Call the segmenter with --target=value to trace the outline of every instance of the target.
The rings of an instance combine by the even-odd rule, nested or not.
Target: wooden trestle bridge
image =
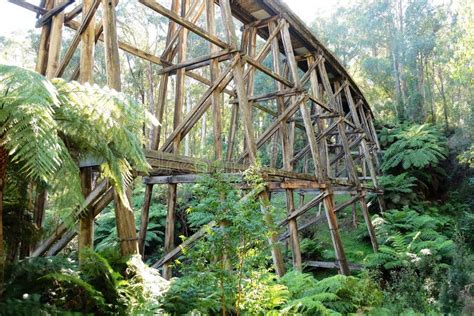
[[[171,5],[166,6],[154,0],[137,0],[140,4],[169,19],[165,49],[159,57],[117,39],[116,0],[84,0],[79,5],[72,0],[43,0],[40,7],[21,0],[8,0],[38,14],[36,26],[42,29],[37,65],[37,71],[51,78],[64,76],[66,67],[74,67],[71,79],[87,82],[93,81],[94,46],[104,43],[108,85],[117,90],[121,89],[119,50],[161,66],[155,116],[162,121],[164,111],[174,111],[173,130],[165,135],[163,125],[153,128],[147,157],[153,170],[143,178],[147,186],[141,225],[138,236],[131,209],[116,204],[117,227],[123,254],[133,254],[143,251],[152,191],[155,185],[168,185],[167,220],[165,238],[165,256],[153,266],[163,268],[164,277],[171,277],[170,262],[179,255],[183,245],[175,245],[174,225],[178,183],[193,183],[199,174],[216,170],[232,174],[239,173],[255,163],[260,151],[271,149],[274,159],[260,169],[268,187],[258,194],[265,203],[275,191],[285,192],[288,217],[279,224],[288,227],[287,234],[271,236],[270,240],[275,270],[280,275],[284,274],[283,258],[279,246],[279,239],[289,238],[295,270],[302,267],[298,230],[322,220],[327,220],[336,256],[335,266],[344,274],[350,273],[339,231],[336,212],[346,207],[359,203],[375,252],[378,246],[370,219],[366,198],[367,191],[378,194],[381,207],[383,203],[377,180],[379,147],[373,122],[373,114],[361,91],[340,63],[315,37],[297,16],[279,0],[171,0]],[[87,211],[78,215],[80,223],[78,232],[63,224],[32,252],[32,256],[55,255],[78,233],[80,247],[93,245],[93,218],[113,200],[113,192],[105,181],[92,187],[92,167],[85,165],[81,168]],[[182,141],[207,110],[212,112],[214,149],[213,157],[191,157],[182,155]],[[202,85],[205,91],[198,102],[185,110],[185,89],[191,80]],[[208,45],[208,54],[194,58],[189,57],[188,38],[191,34]],[[302,215],[320,204],[324,206],[325,216],[312,217],[304,223],[298,222]],[[271,124],[263,127],[252,120],[254,111],[261,111],[271,118]],[[63,27],[77,31],[61,56]],[[265,85],[274,89],[264,94],[254,93],[261,90],[256,73],[266,78]],[[312,193],[311,200],[294,201],[294,191]],[[333,195],[341,191],[349,198],[344,202],[336,204]],[[202,236],[204,230],[200,230],[185,241],[185,247]],[[70,62],[77,49],[81,51],[79,66]],[[230,119],[227,128],[222,118],[226,114]],[[166,99],[174,99],[174,104],[166,106]],[[99,7],[102,12],[100,20],[96,15]],[[243,142],[236,136],[240,133],[245,136]],[[305,143],[294,142],[298,135]]]

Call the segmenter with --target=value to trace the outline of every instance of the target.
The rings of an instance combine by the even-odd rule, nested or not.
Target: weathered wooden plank
[[[167,252],[165,256],[155,263],[150,266],[154,268],[158,268],[162,266],[166,263],[176,258],[182,254],[183,250],[188,248],[192,246],[195,242],[202,238],[206,234],[208,230],[213,228],[216,224],[216,221],[212,221],[202,227],[195,233],[189,237],[181,244],[177,247]]]
[[[116,15],[115,4],[116,0],[102,0],[102,7],[104,12],[103,25],[104,40],[107,81],[109,87],[118,91],[121,91],[121,84],[120,63],[118,43],[118,38],[116,26]],[[94,12],[97,8],[100,2],[101,1],[95,0],[83,21],[81,25],[86,26],[91,20]],[[82,34],[81,26],[77,32],[79,34]]]
[[[265,74],[269,76],[275,80],[282,83],[288,87],[293,88],[294,84],[285,78],[274,72],[270,69],[266,67],[252,58],[248,56],[244,56],[244,60],[251,65]]]

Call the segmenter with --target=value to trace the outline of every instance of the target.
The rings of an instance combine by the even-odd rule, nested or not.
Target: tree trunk
[[[447,102],[444,88],[443,75],[441,68],[438,68],[438,74],[440,82],[440,86],[439,88],[443,103],[443,107],[445,123],[445,130],[447,131],[449,128],[448,117],[448,113]]]

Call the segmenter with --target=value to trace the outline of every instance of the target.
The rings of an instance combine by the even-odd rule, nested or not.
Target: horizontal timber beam
[[[339,269],[339,266],[338,262],[334,262],[314,261],[305,261],[303,264],[308,267],[322,268],[333,269]],[[363,269],[363,265],[357,264],[349,263],[349,269],[353,271],[361,270]]]

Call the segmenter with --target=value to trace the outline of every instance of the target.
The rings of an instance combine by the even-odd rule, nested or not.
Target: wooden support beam
[[[66,0],[58,4],[51,9],[40,18],[37,21],[35,25],[36,28],[39,28],[50,22],[53,16],[57,15],[61,12],[68,6],[76,0]]]
[[[160,69],[156,74],[159,75],[166,73],[170,75],[174,73],[178,70],[182,68],[186,70],[190,70],[209,65],[212,60],[217,59],[220,61],[228,60],[232,54],[236,52],[236,50],[231,50],[225,49],[223,50],[189,60]]]
[[[206,234],[208,230],[213,228],[216,224],[216,221],[212,221],[202,227],[195,233],[189,237],[181,244],[179,246],[168,252],[165,256],[155,263],[150,266],[156,268],[160,268],[160,267],[181,255],[184,249],[191,247],[195,242],[202,238]]]
[[[145,251],[146,236],[149,219],[149,211],[151,204],[152,197],[153,191],[153,184],[147,184],[145,190],[143,209],[142,211],[141,218],[139,234],[138,239],[139,237],[139,250],[142,257],[144,259]]]
[[[372,179],[374,186],[377,190],[379,187],[377,173],[373,157],[370,152],[369,147],[365,138],[363,137],[361,140],[361,149],[366,161],[369,168],[370,175]],[[363,127],[351,93],[349,86],[346,86],[344,90],[347,102],[349,106],[353,121],[356,127],[362,129]],[[385,207],[385,204],[382,197],[378,196],[379,203],[383,211]],[[368,209],[366,205],[363,206],[363,212],[364,216],[368,216]],[[377,250],[378,246],[373,244],[375,250]],[[361,203],[366,203],[361,200]]]
[[[109,187],[106,181],[101,181],[87,197],[84,202],[84,208],[80,209],[75,213],[74,218],[80,218],[84,213],[88,209],[92,207],[98,201],[100,197],[106,193]],[[56,228],[54,233],[49,238],[44,241],[32,252],[31,257],[37,257],[41,255],[51,247],[68,229],[68,225],[62,223]]]
[[[181,25],[177,24],[170,19],[169,25],[166,45],[161,55],[161,57],[167,60],[171,61],[174,54],[175,54],[176,50],[175,44],[178,39],[180,34],[185,28]],[[193,15],[199,2],[198,0],[194,0],[187,11],[184,17],[185,19],[189,19],[191,23],[195,24],[199,18],[200,18],[206,4],[203,1],[197,9],[197,12]],[[178,7],[178,3],[172,2],[171,11],[176,13],[179,12]]]
[[[167,73],[161,76],[159,83],[159,87],[156,107],[155,109],[155,113],[159,122],[163,122],[163,117],[166,104],[166,97],[168,86],[169,77]],[[156,150],[159,148],[161,133],[162,126],[158,125],[153,128],[152,134],[152,138],[150,147],[152,150]],[[176,26],[173,21],[168,21],[168,31],[166,41],[167,44],[169,44],[172,36]],[[173,0],[171,4],[171,8],[173,12],[178,11],[178,0]],[[164,57],[171,60],[174,56],[174,52],[170,52],[169,57],[167,53]],[[161,63],[163,62],[161,58],[157,57],[153,59],[155,59]],[[174,34],[177,38],[179,32],[175,32]]]
[[[103,24],[104,26],[104,38],[106,62],[107,83],[110,88],[117,91],[121,91],[120,63],[116,24],[116,0],[102,0],[102,5],[104,12]],[[117,230],[120,243],[121,254],[124,256],[139,254],[138,243],[138,239],[136,231],[134,216],[128,198],[125,194],[119,194],[114,191],[114,197]]]
[[[197,105],[188,113],[186,115],[177,127],[173,131],[167,139],[162,146],[161,151],[170,151],[173,142],[176,137],[184,137],[199,119],[202,115],[209,107],[211,104],[210,97],[214,91],[222,89],[229,83],[232,77],[231,70],[238,61],[238,59],[234,57],[232,62],[219,76],[215,81],[211,87],[206,91]]]
[[[257,143],[256,147],[259,148],[266,142],[270,139],[270,137],[280,128],[280,123],[285,122],[298,110],[299,106],[307,101],[307,97],[305,94],[301,94],[292,104],[285,108],[284,112],[279,115],[272,123],[259,137],[256,143]],[[240,161],[241,161],[250,153],[247,151],[242,154]]]
[[[167,253],[174,248],[175,230],[175,217],[177,202],[177,184],[168,184],[167,211],[165,233],[164,252]],[[185,99],[185,95],[184,91],[185,87],[185,68],[180,68],[177,72],[176,80],[175,97],[174,117],[173,124],[174,130],[178,127],[182,120]],[[178,51],[178,63],[183,63],[186,58],[187,42],[188,31],[183,29],[180,33],[177,47]],[[172,152],[179,153],[180,140],[185,136],[178,133],[176,138],[173,139],[172,146]],[[168,280],[172,277],[172,273],[171,266],[166,262],[163,267],[163,277]],[[181,16],[185,16],[188,9],[188,0],[181,0]]]
[[[35,71],[43,75],[46,75],[46,72],[48,60],[49,42],[51,26],[49,23],[43,26],[41,32],[39,46],[38,50],[37,61]],[[53,7],[54,0],[45,0],[45,9],[49,10]]]
[[[286,204],[287,212],[289,215],[287,219],[290,236],[290,241],[293,263],[293,268],[298,271],[302,271],[302,262],[300,245],[298,235],[298,230],[296,218],[297,215],[293,217],[291,215],[295,213],[294,191],[290,188],[285,189]],[[284,169],[288,171],[293,171],[293,166],[291,163],[291,158],[293,155],[294,148],[291,139],[292,135],[289,134],[295,130],[289,129],[286,120],[279,122],[279,128],[282,148],[283,164]],[[272,48],[271,46],[274,72],[279,76],[281,74],[279,45],[276,36],[272,41]],[[285,104],[283,96],[276,97],[278,113],[283,113],[285,110]],[[277,26],[275,22],[269,22],[269,31],[275,30]],[[277,87],[280,91],[284,89],[284,83],[280,81],[281,82],[277,82]]]
[[[328,135],[336,128],[339,121],[335,121],[328,127],[323,131],[318,133],[318,137],[316,139],[316,143],[318,143],[322,140]],[[295,155],[292,159],[292,163],[294,163],[299,160],[307,153],[310,151],[310,145],[308,144]],[[310,117],[309,120],[311,121]]]
[[[230,162],[218,162],[195,158],[187,157],[160,151],[152,151],[148,150],[146,153],[147,160],[152,168],[149,172],[150,175],[161,175],[197,173],[198,174],[220,172],[229,172],[233,173],[238,172],[242,172],[248,169],[249,165]],[[313,181],[317,182],[317,178],[313,175],[291,171],[286,171],[281,169],[261,167],[260,170],[263,177],[278,177],[292,179]]]
[[[52,256],[56,255],[63,249],[68,245],[77,234],[77,231],[73,228],[67,231],[60,237],[58,241],[53,244],[45,253],[46,256]],[[89,216],[95,219],[105,207],[112,202],[113,198],[113,190],[110,186],[105,194],[92,206],[92,210],[91,215],[87,214],[84,216]]]
[[[251,65],[265,74],[269,76],[275,80],[282,83],[286,86],[290,88],[294,88],[294,84],[285,78],[284,78],[267,67],[266,67],[252,58],[248,56],[244,56],[244,60]]]
[[[93,83],[93,69],[94,65],[95,39],[96,32],[95,29],[95,16],[96,15],[92,14],[86,28],[85,28],[83,33],[81,34],[81,38],[82,46],[81,44],[80,67],[80,76],[79,81],[82,83]],[[94,0],[83,0],[83,5],[85,13],[91,11],[89,10],[94,10]],[[83,18],[83,22],[89,16],[85,15]]]
[[[67,50],[66,51],[63,58],[55,71],[54,76],[57,77],[61,77],[63,74],[66,68],[73,56],[75,51],[77,48],[80,42],[82,34],[85,32],[92,20],[99,5],[102,0],[91,0],[93,1],[83,19]],[[61,26],[64,21],[64,15],[65,14],[61,13],[52,19],[54,25],[54,19],[61,16]]]
[[[221,161],[223,157],[223,149],[221,136],[222,132],[222,112],[221,114],[222,101],[221,94],[217,91],[213,91],[211,98],[211,102],[213,117],[213,135],[215,150],[215,158],[217,161]],[[217,31],[215,19],[215,8],[213,0],[205,0],[206,8],[206,24],[208,32],[212,35],[216,37]],[[211,82],[217,79],[220,73],[219,60],[213,59],[210,62]],[[210,43],[210,49],[211,53],[218,53],[219,49],[216,45]]]
[[[171,11],[167,9],[163,6],[157,2],[153,0],[139,0],[139,2],[150,8],[160,14],[168,18],[176,23],[181,25],[185,28],[198,35],[202,37],[208,41],[222,48],[228,48],[228,45],[215,36],[210,34],[205,30],[201,28],[195,24]]]
[[[328,194],[327,192],[323,192],[318,195],[314,198],[302,206],[288,214],[287,218],[280,222],[279,225],[281,226],[285,225],[291,220],[295,219],[300,216],[304,214],[308,211],[314,207],[318,206],[324,199]]]
[[[65,14],[65,22],[71,21],[72,20],[81,13],[82,13],[83,9],[83,4],[81,3],[73,8],[72,10]]]
[[[88,248],[93,248],[94,234],[94,217],[91,209],[86,209],[84,216],[81,216],[79,220],[79,237],[78,241],[79,259],[83,259],[81,255],[81,250]],[[92,191],[92,167],[81,168],[80,174],[81,178],[82,193],[86,198]]]
[[[116,27],[116,0],[102,0],[102,7],[104,12],[103,25],[106,69],[107,77],[107,82],[109,87],[117,91],[121,91],[121,85],[120,62],[118,44],[118,39]],[[95,0],[83,21],[77,33],[82,33],[82,25],[86,26],[92,20],[93,13],[97,8],[100,2],[99,0]]]
[[[245,86],[243,69],[243,65],[239,54],[236,54],[237,60],[236,65],[233,65],[233,75],[237,93],[237,97],[239,101],[239,106],[246,143],[249,155],[249,160],[250,164],[254,164],[256,161],[256,154],[257,150],[251,117],[251,106],[248,101]],[[226,31],[227,40],[231,48],[237,48],[238,42],[232,17],[231,9],[229,0],[220,0],[219,2],[225,31]],[[272,248],[272,255],[276,273],[280,276],[284,275],[284,265],[282,255],[278,243],[276,234],[273,232],[269,238],[269,242]],[[261,193],[260,199],[265,220],[270,227],[273,223],[272,215],[268,211],[269,197],[269,193],[265,191]]]
[[[365,200],[365,194],[359,180],[353,159],[352,160],[351,149],[346,134],[344,124],[341,120],[338,124],[338,130],[345,157],[345,166],[348,172],[348,176],[350,180],[356,187],[359,194],[359,199],[364,217],[374,251],[378,251],[378,243],[376,238],[375,231],[369,216],[367,204]],[[319,73],[322,79],[323,85],[327,94],[332,101],[331,105],[341,113],[341,118],[343,117],[343,113],[341,109],[342,106],[334,95],[332,90],[324,63],[319,65]],[[354,121],[358,123],[358,118]]]
[[[61,48],[62,37],[62,33],[64,18],[64,13],[60,13],[52,18],[50,35],[49,44],[49,49],[48,53],[47,64],[46,77],[50,79],[56,77],[55,73],[58,68],[59,61]],[[59,0],[54,0],[54,4],[57,5],[59,2]]]
[[[340,269],[340,266],[338,262],[333,262],[313,261],[305,261],[304,264],[305,266],[319,268],[336,269]],[[353,264],[349,263],[348,266],[351,271],[355,271],[362,270],[363,266],[359,264]]]

